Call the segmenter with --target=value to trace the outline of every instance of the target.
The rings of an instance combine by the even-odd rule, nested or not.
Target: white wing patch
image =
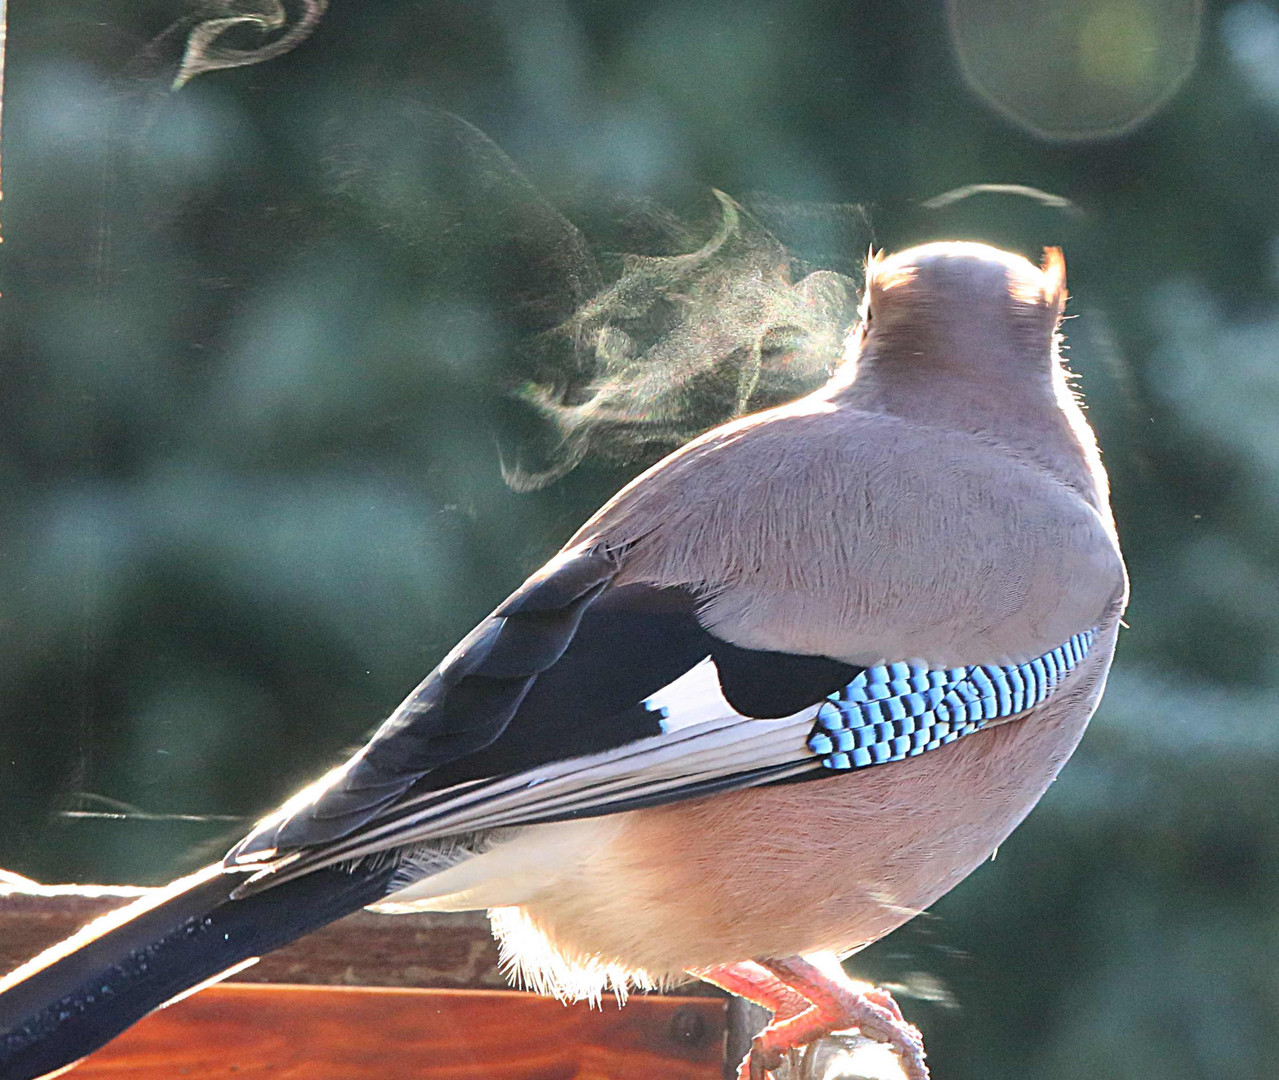
[[[733,718],[741,718],[723,696],[717,669],[712,657],[708,656],[678,678],[642,702],[646,708],[661,714],[660,726],[663,732],[668,734],[702,723]]]

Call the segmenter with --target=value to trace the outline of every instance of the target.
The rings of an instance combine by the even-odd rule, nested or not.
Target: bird
[[[447,655],[355,754],[263,818],[223,859],[89,925],[0,980],[0,1080],[29,1080],[72,1064],[166,1001],[354,910],[487,910],[507,964],[532,989],[570,1000],[700,978],[769,1007],[775,1015],[739,1068],[741,1078],[767,1078],[789,1050],[846,1027],[890,1044],[911,1080],[928,1077],[921,1036],[885,990],[853,982],[819,958],[854,954],[921,912],[986,860],[1043,795],[1077,745],[1102,695],[1129,590],[1098,447],[1061,354],[1066,268],[1060,249],[1046,248],[1041,264],[979,242],[950,240],[868,256],[861,310],[830,381],[806,397],[730,421],[685,444],[627,484]]]

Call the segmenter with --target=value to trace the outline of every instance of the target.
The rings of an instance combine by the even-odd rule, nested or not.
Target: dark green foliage
[[[1068,343],[1108,465],[1135,593],[1111,688],[1077,758],[996,860],[925,916],[854,961],[857,971],[919,992],[903,998],[945,1080],[1270,1077],[1279,1054],[1279,543],[1279,10],[1254,0],[1206,11],[1197,69],[1147,124],[1109,141],[1047,142],[1013,125],[965,87],[941,5],[917,3],[384,3],[335,3],[305,43],[266,64],[205,73],[170,94],[179,53],[145,47],[187,8],[163,2],[11,5],[4,107],[3,296],[0,313],[0,866],[43,879],[160,881],[224,848],[248,820],[336,761],[610,492],[683,437],[813,384],[828,368],[856,301],[848,286],[870,241],[890,249],[950,235],[1037,253],[1047,243],[1065,247],[1072,293]],[[926,199],[979,182],[1027,185],[1069,199],[1071,210],[1012,195],[982,194],[928,210]],[[67,817],[121,807],[209,821]]]

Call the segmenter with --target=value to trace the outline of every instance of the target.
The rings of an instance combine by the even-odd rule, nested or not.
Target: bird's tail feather
[[[229,899],[242,875],[225,873],[219,865],[209,867],[94,922],[0,980],[0,1080],[29,1080],[57,1071],[92,1052],[157,1007],[229,970],[383,897],[394,866],[384,862],[326,868],[241,899]]]

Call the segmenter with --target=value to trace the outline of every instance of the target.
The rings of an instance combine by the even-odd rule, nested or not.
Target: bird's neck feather
[[[1010,342],[1005,346],[984,344],[980,357],[969,357],[956,350],[939,353],[934,344],[898,342],[896,348],[870,352],[852,361],[853,368],[840,386],[838,376],[829,395],[838,403],[865,411],[893,415],[917,424],[962,432],[1000,444],[1016,456],[1038,466],[1075,490],[1109,521],[1109,490],[1096,443],[1054,347],[1038,370],[1028,364],[1024,352],[1012,353],[1022,343]]]

